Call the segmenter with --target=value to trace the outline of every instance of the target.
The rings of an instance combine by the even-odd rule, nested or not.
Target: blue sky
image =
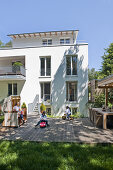
[[[112,41],[113,43],[113,0],[0,0],[0,17],[1,15],[0,24],[0,39],[4,42],[11,40],[7,36],[7,34],[15,33],[34,32],[44,31],[61,30],[75,29],[79,29],[78,40],[85,40],[89,45],[89,68],[94,68],[98,71],[101,67],[101,61],[102,63],[101,57],[104,53],[104,48],[107,48]]]

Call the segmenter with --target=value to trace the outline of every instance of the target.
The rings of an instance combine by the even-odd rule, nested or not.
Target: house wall
[[[17,83],[17,95],[20,95],[24,85],[25,81],[0,81],[0,101],[7,97],[8,95],[8,84],[13,83]]]
[[[40,38],[40,36],[36,37],[32,36],[33,37],[28,37],[24,38],[24,37],[19,38],[19,37],[15,39],[13,39],[12,44],[14,48],[27,47],[35,47],[42,46],[42,40],[45,39],[52,39],[52,45],[60,44],[60,39],[64,38],[67,39],[65,38],[70,38],[70,44],[73,44],[73,35],[71,34],[67,35],[63,36],[65,35],[60,36],[62,35],[56,35],[58,36],[54,35],[55,36],[46,35],[46,38],[45,36],[41,36]]]
[[[87,112],[86,104],[88,100],[88,44],[81,44],[77,46],[61,46],[33,48],[14,49],[8,50],[0,50],[0,57],[17,56],[25,56],[26,77],[26,81],[22,84],[20,82],[20,89],[21,103],[24,102],[28,105],[30,103],[32,103],[36,95],[39,94],[39,99],[40,97],[40,82],[50,82],[51,80],[52,106],[52,113],[56,115],[58,114],[62,114],[65,110],[65,106],[68,105],[72,107],[78,107],[78,111],[86,116]],[[78,101],[76,102],[66,102],[66,81],[78,81]],[[77,60],[78,74],[77,76],[66,76],[66,55],[74,55],[77,54],[78,58]],[[41,78],[40,75],[40,57],[43,56],[51,56],[51,77],[49,78]],[[0,82],[0,90],[5,89],[5,84]],[[4,92],[0,95],[4,95],[7,92]]]

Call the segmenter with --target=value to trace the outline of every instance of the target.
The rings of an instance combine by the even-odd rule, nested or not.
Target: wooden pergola
[[[113,88],[113,74],[105,78],[98,81],[98,88],[104,88],[105,90],[105,106],[109,105],[108,104],[108,90],[109,88]]]
[[[77,35],[79,30],[64,30],[62,31],[55,31],[41,32],[27,33],[15,34],[11,34],[7,35],[10,36],[10,37],[15,39],[18,38],[29,38],[36,37],[34,38],[39,37],[53,36],[51,35],[55,36],[59,35],[60,36],[64,36],[70,34],[74,35],[75,33],[77,37]]]

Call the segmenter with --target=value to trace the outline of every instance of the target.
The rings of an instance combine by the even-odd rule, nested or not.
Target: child
[[[36,127],[37,126],[42,122],[46,122],[47,126],[49,126],[47,119],[47,116],[45,115],[45,111],[43,111],[40,117],[40,121],[34,126]]]
[[[68,120],[71,114],[70,108],[67,106],[66,107],[66,111],[65,112],[67,116],[67,118]]]

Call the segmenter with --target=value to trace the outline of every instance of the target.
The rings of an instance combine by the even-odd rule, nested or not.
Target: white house
[[[67,105],[71,107],[73,115],[77,111],[86,116],[87,112],[88,92],[88,43],[77,43],[78,30],[68,30],[64,31],[59,31],[41,32],[31,33],[13,34],[9,35],[12,39],[13,48],[0,48],[0,101],[10,95],[21,95],[21,103],[25,102],[27,104],[28,112],[34,111],[39,107],[42,102],[46,105],[47,111],[55,115],[58,115],[63,113]],[[14,62],[18,62],[22,63],[22,66],[14,66]]]

